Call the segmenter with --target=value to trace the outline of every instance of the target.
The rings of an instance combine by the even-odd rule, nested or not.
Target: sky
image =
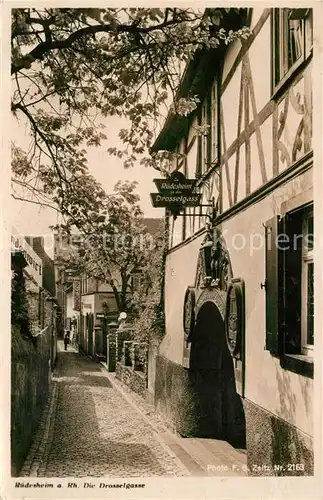
[[[134,180],[138,182],[137,192],[140,197],[142,209],[146,217],[156,218],[164,216],[164,209],[153,208],[150,199],[150,193],[157,191],[152,179],[160,177],[158,173],[152,169],[143,167],[139,164],[132,168],[126,169],[123,166],[122,160],[111,156],[107,151],[108,147],[115,146],[121,143],[118,138],[118,131],[125,125],[119,118],[111,117],[107,117],[104,122],[106,128],[104,132],[107,136],[107,140],[99,147],[88,149],[88,166],[91,173],[101,184],[107,193],[112,193],[114,185],[120,180]],[[12,199],[12,222],[17,231],[24,235],[40,236],[41,235],[46,237],[47,252],[52,256],[52,251],[50,241],[52,233],[49,226],[57,223],[57,216],[56,212],[48,208],[41,207],[37,205]],[[12,130],[12,140],[22,144],[26,142],[26,132],[24,124],[14,119]]]

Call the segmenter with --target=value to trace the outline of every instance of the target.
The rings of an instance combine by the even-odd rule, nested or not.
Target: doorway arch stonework
[[[196,318],[201,308],[205,302],[212,302],[217,308],[223,319],[225,318],[226,300],[227,291],[231,280],[233,276],[230,258],[224,239],[219,228],[215,228],[212,232],[207,232],[204,240],[201,245],[201,249],[198,256],[195,277],[195,285],[187,288],[194,296],[194,301],[192,303],[192,309],[189,316]],[[183,366],[189,369],[190,361],[190,354],[191,348],[190,333],[186,332],[183,349]],[[212,241],[212,246],[209,253],[209,262],[206,262],[206,258],[203,254],[203,245],[206,240]],[[191,330],[194,331],[194,322],[190,321]],[[184,317],[186,306],[184,302]],[[185,329],[185,316],[184,318],[184,331]],[[186,291],[185,297],[188,296]]]
[[[237,393],[233,358],[228,347],[225,326],[227,293],[233,276],[229,255],[220,231],[215,228],[212,238],[213,242],[211,252],[203,254],[204,247],[202,242],[197,264],[195,286],[189,287],[190,293],[184,296],[190,296],[191,311],[188,313],[190,333],[185,328],[185,312],[188,304],[184,304],[184,329],[186,334],[184,342],[183,357],[183,365],[187,370],[188,383],[186,420],[188,424],[183,426],[181,434],[194,436],[224,439],[242,447],[245,445],[245,418],[241,398]],[[205,261],[206,257],[210,259],[209,263]]]
[[[221,291],[215,288],[208,288],[200,290],[200,294],[197,297],[195,309],[196,318],[198,313],[201,308],[206,302],[210,302],[214,304],[220,312],[221,316],[224,321],[225,315],[225,302],[226,292]]]

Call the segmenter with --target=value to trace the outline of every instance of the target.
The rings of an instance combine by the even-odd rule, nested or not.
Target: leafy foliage
[[[11,322],[13,326],[19,327],[20,331],[27,336],[29,335],[29,324],[28,303],[27,294],[25,284],[25,282],[22,271],[18,270],[14,270],[12,278],[11,297]]]
[[[247,29],[226,32],[221,24],[234,9],[211,9],[203,10],[168,8],[153,8],[56,8],[21,8],[12,10],[12,61],[11,70],[14,86],[11,109],[16,118],[26,123],[30,141],[27,148],[13,143],[12,150],[15,198],[29,198],[32,192],[34,202],[47,205],[59,210],[68,224],[82,228],[91,226],[91,219],[103,210],[105,194],[88,170],[86,153],[89,147],[98,146],[107,138],[98,119],[110,116],[125,117],[129,126],[118,133],[125,147],[119,148],[110,145],[110,153],[124,160],[125,166],[131,166],[140,155],[146,154],[154,139],[154,132],[164,118],[163,114],[170,99],[174,100],[174,112],[188,114],[197,107],[197,96],[178,96],[177,91],[183,68],[198,50],[211,49],[230,42],[235,38],[248,36]]]
[[[160,338],[164,335],[165,331],[164,302],[164,291],[166,244],[166,238],[165,229],[161,228],[155,241],[155,246],[149,254],[147,259],[146,266],[142,269],[140,286],[135,290],[133,298],[137,315],[133,325],[136,340],[147,342],[152,338]]]

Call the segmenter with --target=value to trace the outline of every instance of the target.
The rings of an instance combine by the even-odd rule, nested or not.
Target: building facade
[[[266,9],[259,7],[225,15],[223,22],[226,28],[250,27],[251,35],[245,40],[236,40],[227,47],[199,53],[185,71],[179,96],[198,95],[201,104],[187,117],[169,116],[153,147],[154,152],[164,150],[185,154],[184,158],[174,160],[172,168],[198,180],[196,190],[202,194],[201,207],[188,208],[177,217],[167,215],[169,227],[169,247],[166,264],[165,289],[166,334],[160,345],[156,364],[155,405],[172,428],[183,435],[221,438],[247,450],[250,475],[309,475],[313,473],[314,284],[312,102],[312,32],[313,14],[311,9]]]
[[[78,246],[82,244],[82,236],[57,233],[54,237],[54,252],[56,288],[61,317],[61,336],[65,328],[71,331],[74,327],[77,334],[79,347],[84,352],[92,357],[106,358],[107,350],[106,335],[118,327],[117,320],[121,311],[118,306],[115,293],[121,293],[123,285],[119,270],[115,269],[111,270],[115,287],[114,291],[111,285],[85,274],[75,274],[72,270],[66,269],[64,261],[71,252],[77,252]],[[144,218],[142,222],[143,226],[143,242],[153,238],[161,229],[161,219],[153,218]],[[129,298],[136,287],[136,283],[140,278],[140,273],[132,274],[127,285]],[[132,314],[128,312],[128,319],[131,320]]]

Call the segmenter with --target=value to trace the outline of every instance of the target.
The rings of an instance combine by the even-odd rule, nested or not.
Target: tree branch
[[[52,206],[49,204],[42,202],[40,202],[23,198],[22,197],[18,197],[13,194],[11,194],[12,198],[13,198],[16,200],[25,202],[33,204],[37,204],[37,205],[49,208],[57,212],[58,213],[60,213],[59,209],[56,207]]]
[[[171,20],[167,20],[157,25],[146,27],[140,27],[133,25],[126,25],[122,24],[118,25],[104,25],[88,26],[80,29],[70,35],[67,39],[54,41],[48,40],[39,44],[19,61],[11,66],[11,74],[15,74],[26,66],[26,60],[32,61],[42,59],[45,53],[49,52],[56,49],[60,50],[68,48],[77,40],[85,36],[93,35],[99,33],[118,33],[141,34],[147,34],[153,31],[161,30],[166,27],[175,26],[178,22],[178,21],[175,15]]]

